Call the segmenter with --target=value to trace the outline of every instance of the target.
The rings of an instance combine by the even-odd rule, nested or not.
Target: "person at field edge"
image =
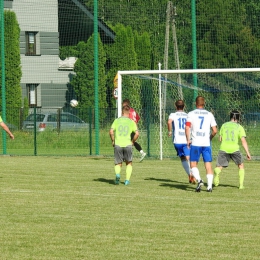
[[[140,118],[139,114],[135,111],[135,109],[130,106],[130,101],[129,99],[124,99],[122,105],[123,106],[127,105],[131,107],[130,108],[129,118],[133,120],[136,124],[139,122]],[[140,161],[138,162],[142,162],[144,159],[146,155],[146,154],[143,150],[140,144],[136,142],[134,142],[134,147],[140,152],[141,156]],[[131,133],[131,139],[133,139],[134,135],[134,133]]]
[[[175,102],[176,112],[172,113],[170,113],[168,120],[168,137],[172,137],[172,141],[175,149],[181,161],[183,167],[188,176],[189,180],[189,182],[194,184],[196,183],[196,179],[192,176],[190,169],[189,156],[190,158],[190,149],[188,148],[185,133],[185,126],[187,119],[187,114],[184,110],[185,105],[183,100],[178,100]]]
[[[238,110],[233,110],[230,114],[230,121],[223,124],[220,129],[219,136],[219,140],[221,143],[217,158],[216,167],[214,170],[214,181],[213,179],[214,186],[219,186],[219,175],[223,167],[225,168],[228,167],[230,159],[232,159],[239,169],[238,171],[239,179],[239,189],[244,189],[244,179],[245,171],[243,161],[243,157],[238,143],[240,139],[248,160],[251,160],[251,157],[246,139],[246,134],[244,129],[239,123],[240,118],[240,114]]]
[[[196,178],[198,184],[196,188],[196,192],[200,192],[201,188],[204,184],[202,180],[197,166],[201,155],[203,159],[207,177],[207,191],[212,192],[213,175],[212,164],[212,158],[211,141],[217,133],[217,126],[216,121],[213,114],[204,108],[205,104],[205,98],[199,95],[196,99],[196,109],[188,113],[185,129],[186,139],[188,147],[190,147],[190,163],[191,171],[192,175]]]
[[[1,115],[0,118],[0,126],[4,129],[11,139],[14,139],[14,136],[8,127],[3,121]]]
[[[132,166],[133,154],[132,147],[134,143],[139,137],[139,133],[135,122],[129,118],[130,110],[130,106],[126,105],[122,109],[122,116],[114,120],[112,124],[109,132],[113,147],[114,147],[114,151],[115,173],[116,175],[115,184],[119,185],[120,181],[120,176],[123,160],[126,164],[126,176],[124,184],[129,186],[130,182],[130,178],[132,173]],[[132,139],[130,134],[131,134],[133,131],[134,135]]]

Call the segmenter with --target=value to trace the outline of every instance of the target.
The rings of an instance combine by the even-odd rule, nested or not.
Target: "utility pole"
[[[166,16],[166,25],[165,40],[164,61],[164,70],[167,70],[168,68],[169,47],[169,40],[170,24],[172,28],[173,45],[174,49],[174,57],[176,69],[179,71],[180,67],[177,38],[175,22],[175,17],[177,16],[176,7],[175,8],[170,0],[167,5]],[[166,104],[167,94],[166,96],[167,90],[167,75],[165,75],[165,79],[163,89],[163,102],[164,112],[166,108]],[[179,74],[177,75],[178,91],[178,97],[179,99],[183,99],[183,95],[181,85],[181,75]]]

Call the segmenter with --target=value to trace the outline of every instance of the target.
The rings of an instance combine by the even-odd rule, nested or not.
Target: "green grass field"
[[[135,159],[130,186],[114,185],[113,158],[89,157],[23,157],[1,156],[0,189],[1,203],[0,218],[1,233],[0,240],[0,260],[16,260],[99,259],[111,260],[120,259],[246,259],[259,259],[260,228],[259,224],[260,208],[259,202],[260,192],[258,184],[260,162],[256,161],[246,162],[245,190],[238,190],[238,172],[233,162],[220,177],[221,185],[208,194],[205,186],[201,193],[194,193],[195,186],[188,183],[188,179],[178,160],[144,160],[141,164]],[[201,175],[206,182],[205,173],[202,162],[199,163]],[[125,169],[123,166],[123,178]]]

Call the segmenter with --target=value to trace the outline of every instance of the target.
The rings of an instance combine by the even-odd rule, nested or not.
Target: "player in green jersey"
[[[246,139],[246,134],[244,128],[238,123],[240,119],[240,115],[239,111],[233,110],[230,114],[230,121],[223,124],[221,127],[219,134],[219,139],[221,143],[220,148],[217,159],[216,167],[214,170],[214,180],[213,182],[215,186],[219,186],[219,176],[222,169],[228,167],[230,159],[232,159],[239,169],[239,189],[244,189],[244,177],[245,173],[243,161],[243,157],[238,143],[240,139],[248,160],[251,160],[251,156],[249,152],[248,145]]]
[[[132,172],[132,164],[133,156],[132,147],[134,143],[138,138],[139,134],[136,123],[132,120],[129,117],[130,110],[130,106],[126,105],[127,106],[123,106],[122,112],[122,116],[114,120],[112,124],[109,132],[113,147],[114,147],[114,153],[115,169],[116,177],[115,184],[120,184],[120,175],[123,161],[127,162],[126,163],[126,172],[125,185],[129,185]],[[131,140],[131,133],[134,132],[135,134]]]

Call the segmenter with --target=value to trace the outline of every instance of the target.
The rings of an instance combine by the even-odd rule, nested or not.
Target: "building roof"
[[[86,41],[93,34],[94,30],[94,16],[86,7],[81,0],[58,0],[59,32],[59,38],[60,46],[69,46],[76,45],[80,41]],[[98,31],[100,35],[101,39],[103,43],[110,43],[114,42],[115,34],[105,23],[98,19]]]

